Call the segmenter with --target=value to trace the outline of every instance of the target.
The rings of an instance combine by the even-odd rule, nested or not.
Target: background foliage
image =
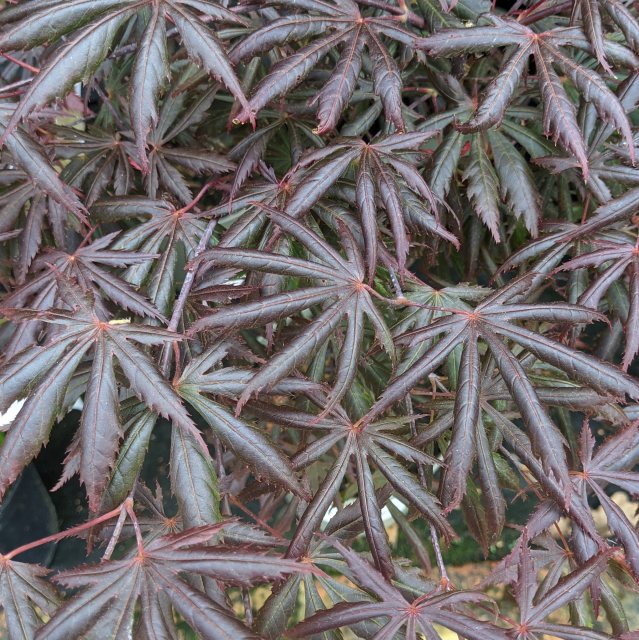
[[[636,167],[639,39],[636,5],[619,0],[519,0],[494,6],[483,0],[41,0],[0,2],[0,314],[0,408],[5,414],[0,457],[0,598],[9,638],[99,638],[324,638],[516,640],[638,638],[623,606],[637,601],[639,537],[629,497],[639,493],[639,379],[639,171]],[[446,569],[469,545],[499,563],[474,589],[461,589]]]

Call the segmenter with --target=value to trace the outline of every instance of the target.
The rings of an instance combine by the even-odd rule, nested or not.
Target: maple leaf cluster
[[[0,434],[0,533],[11,505],[28,503],[55,514],[48,535],[0,545],[0,605],[10,640],[92,638],[281,638],[438,640],[450,631],[467,640],[633,640],[639,636],[624,607],[639,594],[639,532],[630,507],[639,492],[639,112],[639,23],[636,4],[617,0],[520,0],[511,4],[465,0],[0,0],[0,412],[10,416]],[[498,562],[488,577],[467,590],[452,581],[447,568],[461,537]],[[37,505],[24,493],[28,472],[42,490]],[[71,558],[59,552],[72,536],[78,539]]]

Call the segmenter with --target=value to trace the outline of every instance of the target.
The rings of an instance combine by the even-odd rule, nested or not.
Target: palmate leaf
[[[16,129],[8,138],[6,146],[14,160],[24,171],[19,170],[11,163],[0,172],[0,179],[4,188],[0,198],[0,230],[7,230],[22,224],[22,229],[16,235],[18,239],[19,255],[15,262],[15,276],[18,283],[23,282],[30,265],[41,246],[48,227],[57,242],[62,245],[65,233],[69,227],[77,227],[88,222],[85,215],[86,211],[75,192],[59,175],[48,159],[45,149],[34,139],[20,129]],[[5,122],[6,104],[0,107],[0,122]]]
[[[76,281],[82,290],[93,297],[95,306],[104,316],[108,315],[108,305],[104,298],[137,315],[162,319],[162,315],[143,295],[108,268],[147,263],[155,258],[155,254],[139,254],[134,252],[114,251],[107,248],[111,243],[115,234],[110,234],[88,245],[80,246],[73,252],[58,250],[46,251],[36,258],[31,266],[30,278],[4,299],[4,305],[11,307],[27,307],[34,310],[43,311],[63,304],[58,284],[59,276]],[[5,349],[5,356],[9,357],[31,345],[34,336],[39,334],[46,325],[35,319],[31,322],[17,325]]]
[[[391,560],[390,551],[376,496],[370,461],[375,465],[393,489],[418,510],[437,531],[447,539],[454,534],[444,517],[437,500],[403,464],[415,462],[431,466],[436,461],[392,432],[402,426],[401,422],[383,421],[371,424],[361,430],[348,417],[341,407],[335,407],[333,417],[327,418],[283,407],[276,407],[260,403],[249,403],[247,410],[257,415],[292,428],[307,430],[317,429],[317,438],[296,454],[292,461],[294,469],[306,469],[336,446],[341,445],[341,451],[322,480],[312,500],[304,512],[286,555],[296,558],[306,554],[322,521],[336,497],[348,468],[349,458],[353,458],[357,470],[359,502],[365,530],[376,565],[385,576],[392,576],[395,570]],[[395,455],[404,461],[400,464]]]
[[[83,193],[86,206],[90,208],[93,203],[103,197],[107,189],[115,195],[122,196],[130,191],[135,181],[134,169],[129,160],[130,155],[127,151],[127,144],[121,140],[120,136],[93,126],[86,127],[84,131],[72,128],[55,126],[49,129],[55,143],[55,149],[58,157],[65,165],[60,175],[65,182]]]
[[[44,346],[34,346],[21,352],[4,364],[0,378],[0,405],[4,411],[15,401],[27,395],[27,399],[9,429],[1,449],[0,493],[4,494],[8,487],[48,440],[51,428],[57,417],[73,374],[91,348],[94,354],[90,376],[85,395],[85,408],[80,428],[80,476],[87,489],[91,510],[97,509],[117,452],[121,431],[117,414],[117,392],[112,360],[116,359],[132,391],[154,411],[173,420],[176,425],[190,434],[205,448],[200,435],[172,386],[163,378],[148,355],[134,344],[161,345],[181,339],[179,335],[162,329],[138,325],[105,321],[90,305],[79,289],[60,280],[59,284],[63,289],[63,298],[73,311],[53,310],[41,312],[13,312],[7,309],[4,314],[26,321],[35,318],[61,327]]]
[[[455,411],[459,403],[452,392],[441,398],[425,399],[417,398],[412,402],[419,412],[436,410],[438,416],[431,424],[417,424],[417,434],[411,441],[411,445],[421,448],[436,441],[445,452],[443,461],[445,465],[440,486],[440,497],[445,505],[455,501],[455,492],[464,493],[469,476],[481,489],[480,503],[484,511],[476,517],[483,524],[476,534],[485,549],[499,533],[504,523],[506,506],[503,488],[519,489],[519,481],[508,479],[500,453],[496,449],[495,443],[503,443],[515,450],[538,484],[541,491],[556,503],[561,513],[566,507],[566,492],[544,470],[540,461],[532,455],[532,443],[513,422],[519,415],[512,405],[509,389],[498,373],[485,375],[482,368],[481,385],[477,392],[479,407],[478,418],[473,427],[471,423],[449,437],[448,432],[458,424]],[[550,376],[548,371],[541,370],[537,373],[533,365],[526,373],[536,381],[535,391],[543,405],[555,414],[564,410],[593,412],[598,418],[608,419],[607,410],[615,407],[614,398],[603,396],[587,388],[570,384],[560,376]],[[579,501],[580,492],[572,490],[567,510],[574,522],[595,539],[599,539],[588,505]],[[451,354],[447,366],[455,366],[460,359]],[[457,385],[462,383],[460,370]],[[528,366],[532,363],[529,355]]]
[[[217,79],[224,83],[241,104],[246,105],[246,99],[233,69],[221,45],[201,20],[205,16],[219,21],[243,24],[242,18],[221,6],[210,2],[131,0],[110,0],[95,2],[84,0],[61,0],[46,3],[38,10],[25,13],[22,4],[4,13],[2,21],[6,26],[0,34],[0,50],[9,51],[30,49],[45,43],[53,43],[67,35],[66,43],[58,49],[34,79],[9,120],[2,138],[3,142],[22,119],[35,109],[65,95],[78,80],[87,83],[106,57],[122,24],[135,16],[142,16],[149,8],[147,25],[138,44],[132,76],[130,103],[130,114],[143,171],[148,168],[145,150],[147,135],[157,120],[155,100],[162,89],[169,70],[166,48],[167,18],[175,25],[190,58]]]
[[[585,237],[590,230],[593,239],[590,248],[557,267],[556,271],[572,271],[594,267],[599,268],[600,274],[579,294],[579,303],[589,307],[596,308],[600,306],[606,293],[625,273],[628,277],[627,305],[622,317],[626,325],[626,344],[622,366],[625,371],[631,364],[637,352],[636,333],[633,329],[637,321],[636,279],[634,263],[636,238],[627,234],[609,233],[600,231],[626,218],[631,218],[636,210],[636,190],[631,190],[623,196],[599,207],[589,221],[580,226],[568,225],[562,230],[547,235],[519,252],[513,253],[501,269],[505,271],[534,258],[556,252],[558,248],[563,256],[574,248],[580,239]],[[541,261],[547,260],[544,256]]]
[[[456,461],[453,447],[448,467],[454,464],[468,465],[468,456],[472,456],[472,432],[478,416],[475,387],[469,380],[476,379],[480,366],[474,351],[468,351],[478,339],[485,343],[503,380],[516,404],[532,441],[534,453],[540,458],[546,472],[553,475],[569,494],[571,486],[563,443],[563,437],[542,403],[519,358],[514,355],[506,340],[518,344],[539,359],[565,371],[568,376],[600,392],[621,396],[639,397],[639,387],[636,380],[610,364],[565,346],[547,337],[515,324],[522,321],[539,321],[574,324],[591,322],[601,318],[599,314],[584,307],[560,303],[536,304],[517,303],[513,300],[531,280],[524,277],[485,299],[471,311],[456,310],[424,327],[408,333],[402,340],[411,345],[430,343],[439,336],[443,336],[390,383],[363,421],[368,423],[402,398],[423,379],[441,365],[457,345],[466,345],[466,357],[460,373],[460,380],[468,381],[459,387],[456,400],[452,443],[460,443]],[[458,497],[452,504],[457,503],[465,489],[460,481],[452,493]]]
[[[451,76],[438,79],[444,94],[450,94],[448,111],[434,115],[421,124],[419,129],[425,131],[438,130],[446,127],[442,142],[434,153],[429,183],[435,196],[442,199],[449,193],[458,169],[463,170],[463,179],[467,181],[467,193],[470,197],[474,210],[491,230],[494,238],[499,239],[499,206],[502,202],[517,218],[522,218],[531,235],[536,236],[541,215],[541,199],[528,162],[519,147],[536,159],[539,155],[553,154],[553,146],[541,138],[530,126],[523,128],[519,120],[526,114],[528,126],[540,115],[535,110],[520,108],[506,109],[502,123],[498,130],[472,132],[460,123],[471,117],[473,101],[459,81]]]
[[[112,250],[108,248],[118,234],[109,234],[70,253],[58,250],[46,251],[32,264],[32,277],[3,301],[6,306],[27,306],[31,308],[46,309],[40,302],[47,299],[51,307],[59,300],[58,279],[61,274],[67,279],[76,281],[87,294],[91,294],[98,305],[104,309],[104,303],[100,301],[100,296],[104,295],[121,307],[142,316],[152,317],[162,319],[163,317],[146,299],[127,283],[104,267],[124,267],[134,264],[142,264],[157,258],[158,254],[147,254]]]
[[[169,456],[171,488],[178,505],[180,520],[184,528],[203,526],[220,521],[218,480],[210,454],[204,450],[192,436],[175,425],[171,431],[171,447]],[[136,487],[153,431],[158,421],[158,415],[134,397],[120,404],[124,434],[124,438],[112,471],[108,485],[103,493],[100,511],[110,510],[121,504]],[[174,519],[166,522],[176,523]]]
[[[184,573],[195,574],[233,585],[244,585],[277,580],[290,573],[311,571],[311,566],[274,556],[222,546],[206,546],[206,542],[223,529],[223,524],[190,529],[174,535],[165,536],[145,545],[143,551],[130,558],[77,568],[56,575],[56,581],[68,588],[80,589],[79,593],[65,603],[38,633],[36,638],[49,639],[83,636],[94,631],[114,637],[130,635],[136,627],[148,637],[178,637],[173,611],[177,612],[201,638],[216,640],[222,637],[252,639],[258,637],[237,618],[229,608],[211,599],[179,576]],[[137,602],[142,605],[139,622],[134,625]]]
[[[111,248],[119,251],[161,254],[157,261],[146,261],[129,267],[123,278],[136,287],[145,286],[151,300],[163,315],[169,315],[174,301],[176,274],[179,252],[183,250],[188,260],[193,256],[201,235],[208,224],[195,214],[178,209],[168,201],[145,198],[141,196],[120,197],[97,201],[91,210],[96,219],[105,223],[122,220],[149,217],[146,221],[132,228],[118,237]]]
[[[152,130],[142,139],[148,142],[149,150],[144,152],[145,168],[144,180],[147,196],[157,199],[164,189],[185,205],[194,200],[190,183],[194,176],[224,174],[235,168],[233,162],[211,149],[199,145],[193,137],[185,133],[189,128],[197,126],[205,116],[215,97],[215,92],[211,90],[189,103],[185,92],[175,93],[182,82],[189,82],[198,70],[191,66],[184,70],[182,65],[175,65],[178,77],[170,86],[159,107],[157,120]],[[135,167],[139,167],[141,151],[136,146],[137,139],[127,130],[115,136],[95,127],[90,127],[85,131],[62,127],[53,127],[52,132],[56,137],[58,155],[70,161],[61,173],[61,177],[68,183],[84,190],[86,194],[85,201],[89,207],[108,195],[107,188],[111,189],[116,196],[125,196],[129,194],[135,181]],[[179,137],[182,143],[177,147],[174,140]]]
[[[215,367],[226,354],[229,347],[222,342],[191,361],[176,384],[176,390],[180,395],[210,426],[217,437],[264,480],[274,483],[304,498],[308,498],[308,493],[301,485],[297,479],[290,461],[261,430],[236,417],[222,404],[210,397],[235,399],[238,391],[243,390],[250,376],[248,371],[225,369],[223,376],[216,375]],[[286,390],[288,384],[284,381],[274,392]]]
[[[250,34],[232,49],[230,56],[233,61],[247,60],[276,46],[313,37],[312,41],[276,64],[265,78],[257,85],[246,107],[237,117],[240,122],[245,122],[277,97],[290,91],[314,70],[333,48],[341,47],[340,56],[330,77],[316,96],[318,124],[316,132],[322,134],[335,128],[343,111],[349,103],[357,85],[362,66],[362,58],[366,49],[372,63],[371,73],[375,95],[379,95],[387,119],[401,132],[405,128],[402,110],[402,82],[399,68],[383,39],[388,38],[408,46],[414,46],[417,41],[416,35],[406,28],[399,26],[394,15],[362,15],[359,5],[352,0],[337,3],[327,2],[312,3],[309,7],[313,12],[301,15],[290,12],[290,8],[298,6],[295,0],[282,0],[277,3],[291,14],[268,23]]]
[[[241,394],[237,409],[238,413],[250,397],[266,387],[272,386],[311,357],[341,324],[343,319],[347,320],[347,329],[339,359],[333,390],[327,401],[324,413],[328,413],[345,395],[356,374],[363,335],[362,327],[365,317],[370,321],[382,345],[392,353],[392,341],[382,316],[363,282],[364,268],[355,242],[346,228],[342,229],[343,244],[346,254],[345,258],[299,221],[268,206],[267,211],[272,221],[291,237],[300,242],[311,255],[314,260],[304,260],[285,255],[245,249],[213,248],[202,254],[199,260],[204,264],[297,277],[319,281],[316,286],[268,296],[253,302],[246,302],[220,309],[196,321],[191,328],[191,334],[207,329],[235,329],[263,325],[322,304],[323,311],[288,345],[255,374]]]
[[[553,624],[546,620],[554,611],[579,598],[606,568],[611,555],[609,551],[603,551],[580,567],[563,576],[557,572],[551,573],[552,582],[538,589],[536,581],[536,569],[528,543],[527,534],[525,530],[520,543],[517,581],[514,589],[520,613],[520,620],[513,628],[514,637],[519,640],[542,637],[546,634],[568,640],[580,637],[596,640],[608,640],[614,637],[606,633],[593,631],[574,625]]]
[[[613,228],[622,222],[629,222],[639,211],[639,188],[632,188],[622,195],[598,206],[590,217],[580,225],[566,224],[536,240],[511,255],[498,270],[501,274],[533,258],[547,254],[553,249],[559,247],[562,256],[566,254],[574,242],[593,236],[598,232],[609,228]]]
[[[378,240],[377,210],[379,203],[383,206],[392,231],[399,268],[404,269],[409,248],[406,227],[408,221],[428,232],[435,234],[457,246],[457,239],[441,225],[433,215],[436,211],[436,199],[429,187],[407,154],[419,148],[434,132],[415,132],[404,134],[396,134],[382,138],[368,144],[357,138],[339,138],[329,147],[306,154],[294,169],[292,181],[296,188],[287,203],[285,210],[289,215],[296,217],[312,208],[349,168],[352,162],[358,162],[356,177],[356,204],[359,211],[366,250],[367,275],[371,280],[377,262]]]
[[[41,614],[51,615],[59,605],[59,597],[54,587],[44,578],[50,571],[43,567],[7,559],[0,554],[0,601],[6,621],[7,632],[9,640],[29,640],[33,638],[37,629],[42,623]]]
[[[637,444],[639,440],[639,432],[636,426],[632,425],[609,438],[595,450],[595,443],[587,421],[582,427],[580,454],[582,471],[576,482],[577,488],[581,493],[586,488],[596,495],[602,506],[610,529],[618,538],[624,547],[627,564],[635,576],[639,575],[639,534],[624,512],[605,492],[602,485],[616,485],[633,496],[639,495],[639,474],[629,471],[620,471],[624,468],[631,468],[637,457]]]
[[[301,581],[308,596],[305,599],[305,617],[308,618],[317,612],[326,610],[337,604],[348,602],[374,602],[373,597],[361,589],[351,586],[350,582],[355,582],[349,567],[343,559],[330,550],[330,545],[323,540],[312,546],[306,557],[315,565],[337,575],[322,574],[298,576],[292,576],[279,588],[274,590],[257,620],[256,629],[267,638],[283,637],[288,620],[296,605],[295,597]],[[373,618],[348,626],[351,631],[364,638],[371,638],[384,627],[384,618]],[[338,640],[341,636],[341,632],[329,630],[315,636],[327,640]],[[432,583],[422,579],[419,584],[425,591],[433,588]],[[339,579],[341,575],[348,576],[349,584]],[[403,571],[398,568],[398,576],[404,577]]]
[[[395,638],[400,629],[406,639],[414,638],[416,631],[434,639],[441,637],[433,625],[439,625],[472,640],[508,639],[506,631],[488,622],[481,622],[465,614],[465,606],[486,601],[487,597],[477,592],[465,591],[432,593],[416,597],[412,602],[396,587],[355,552],[334,540],[333,544],[348,563],[355,582],[375,598],[375,602],[347,602],[338,604],[330,609],[318,612],[297,625],[287,633],[288,637],[303,638],[341,627],[350,627],[357,623],[375,618],[382,618],[385,623],[376,638]]]
[[[503,468],[505,463],[501,457],[507,446],[507,457],[517,471],[521,468],[517,465],[525,464],[529,475],[524,476],[526,483],[533,477],[539,491],[545,498],[538,511],[546,510],[552,513],[551,519],[544,522],[543,527],[547,527],[564,515],[569,518],[580,533],[580,538],[596,549],[603,541],[596,527],[582,486],[575,481],[581,472],[571,467],[570,472],[574,487],[568,492],[544,470],[542,463],[532,453],[533,448],[529,438],[514,423],[510,409],[505,410],[507,394],[500,380],[493,387],[482,390],[480,421],[475,432],[477,451],[476,471],[469,468],[472,479],[481,487],[481,497],[477,499],[483,509],[476,518],[481,526],[472,530],[482,547],[487,548],[504,523],[505,507],[502,487],[518,490],[521,483]],[[587,411],[606,404],[606,399],[581,389],[556,387],[544,389],[538,389],[538,393],[545,403],[558,408],[553,411],[561,415],[562,408]],[[446,408],[431,426],[419,432],[412,442],[414,446],[421,447],[437,438],[453,424],[453,414],[447,407],[450,402],[444,402],[442,408]],[[466,461],[459,458],[447,467],[439,488],[444,497]],[[501,442],[501,452],[497,453],[492,450],[494,441]],[[580,561],[586,561],[594,552],[590,550]]]
[[[229,151],[228,158],[238,164],[234,174],[233,186],[230,195],[229,209],[232,209],[235,199],[240,188],[266,157],[268,153],[282,152],[282,160],[287,166],[291,159],[295,162],[299,160],[305,148],[303,141],[309,141],[318,147],[324,146],[322,139],[312,129],[312,121],[305,117],[301,117],[294,112],[286,113],[264,109],[259,113],[258,120],[264,122],[258,129],[244,137]]]
[[[591,267],[605,267],[604,271],[590,285],[581,295],[579,302],[586,306],[597,308],[602,298],[615,281],[625,272],[628,276],[628,298],[629,308],[625,330],[626,334],[626,346],[622,366],[626,371],[639,351],[639,260],[637,254],[637,239],[626,236],[606,240],[596,241],[593,247],[593,251],[584,253],[562,264],[558,270],[572,270]]]
[[[0,553],[0,595],[10,637],[121,638],[285,638],[394,640],[493,639],[609,640],[634,636],[623,609],[639,577],[639,535],[620,493],[631,503],[639,494],[639,386],[636,376],[639,267],[635,262],[639,197],[637,113],[639,96],[637,7],[623,0],[521,3],[508,9],[477,0],[272,0],[11,0],[0,12],[0,348]],[[38,519],[26,482],[40,474],[50,491],[63,531],[38,541],[6,542],[21,526],[13,511]],[[486,599],[488,581],[468,593],[469,579],[446,569],[451,561],[475,561],[476,546],[447,542],[471,535],[487,557],[510,551],[491,577],[501,601]],[[27,554],[57,568],[54,542],[79,533],[60,579],[26,562]],[[76,491],[86,492],[88,519],[74,528],[84,506]],[[512,584],[518,611],[506,605]]]
[[[622,134],[632,151],[634,149],[630,124],[624,109],[616,95],[596,73],[578,64],[563,51],[561,47],[573,44],[580,47],[579,39],[572,32],[559,30],[537,33],[518,23],[491,16],[492,26],[482,26],[458,30],[445,30],[421,40],[420,45],[432,55],[438,56],[483,51],[488,47],[507,46],[515,49],[507,58],[502,68],[489,87],[473,118],[463,127],[463,131],[475,131],[488,128],[500,123],[517,87],[526,70],[528,57],[533,55],[537,69],[537,78],[543,104],[543,122],[546,135],[550,135],[578,160],[585,178],[588,176],[588,162],[585,142],[577,121],[576,108],[562,84],[554,66],[560,68],[586,100],[593,103],[599,116]]]
[[[501,434],[514,454],[508,453],[509,457],[516,461],[523,461],[548,498],[538,505],[536,512],[529,522],[532,536],[539,533],[554,523],[564,514],[572,520],[578,528],[581,539],[586,540],[591,547],[603,546],[604,542],[596,528],[590,508],[582,495],[576,491],[574,485],[568,492],[552,477],[546,473],[541,462],[532,453],[532,444],[529,438],[512,422],[489,405],[485,404],[484,409]],[[589,553],[585,556],[584,561],[592,556],[593,552],[591,548]]]
[[[595,110],[589,105],[588,110],[592,115],[584,125],[584,137],[589,143],[588,150],[590,170],[587,185],[592,197],[602,206],[621,193],[616,187],[618,183],[628,187],[635,187],[637,174],[630,153],[636,153],[637,139],[635,134],[634,149],[629,149],[624,141],[612,136],[614,128],[605,122],[600,122],[593,117]],[[562,175],[575,184],[581,183],[577,162],[572,158],[558,157],[541,157],[535,161],[555,175]],[[632,113],[637,107],[639,99],[639,79],[633,73],[618,85],[616,92],[623,107],[628,113]]]
[[[195,139],[190,139],[189,144],[185,144],[185,130],[198,125],[211,107],[216,93],[210,90],[192,103],[188,103],[184,91],[175,95],[168,93],[162,102],[157,124],[148,136],[149,149],[148,156],[148,172],[145,177],[146,193],[151,198],[158,198],[162,193],[162,189],[166,189],[186,206],[194,199],[190,184],[189,176],[219,176],[235,169],[234,162],[211,149],[204,147]],[[185,83],[189,80],[189,74],[184,72],[179,79]],[[176,146],[176,138],[183,142]],[[177,90],[175,82],[170,89]]]
[[[234,164],[215,150],[201,145],[193,133],[204,120],[215,99],[219,85],[214,85],[202,93],[192,96],[184,88],[201,80],[206,76],[198,68],[182,60],[174,62],[171,66],[173,79],[161,101],[158,110],[157,122],[147,136],[148,151],[147,156],[148,163],[144,181],[147,195],[152,198],[157,198],[166,190],[182,203],[187,204],[193,200],[192,184],[196,176],[207,175],[218,175],[226,173],[234,168]],[[131,158],[139,158],[133,143],[126,141],[124,146]]]

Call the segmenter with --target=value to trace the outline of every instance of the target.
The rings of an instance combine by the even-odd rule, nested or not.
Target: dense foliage
[[[477,0],[7,0],[0,2],[0,345],[0,410],[11,414],[0,437],[0,522],[20,500],[43,521],[51,508],[53,525],[0,548],[0,603],[10,639],[147,638],[341,638],[499,640],[636,638],[619,596],[639,593],[639,531],[613,496],[639,494],[639,221],[639,112],[639,28],[637,5],[623,0],[519,0],[510,4]],[[461,590],[447,574],[448,549],[460,535],[500,562],[476,590]],[[35,502],[25,492],[28,478],[48,490]],[[61,560],[58,552],[74,536],[83,541]]]

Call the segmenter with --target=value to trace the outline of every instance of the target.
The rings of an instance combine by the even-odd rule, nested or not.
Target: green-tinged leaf
[[[56,590],[45,578],[49,569],[36,565],[3,559],[0,568],[0,600],[5,618],[9,640],[31,640],[42,623],[41,614],[51,615],[59,604],[59,600]]]
[[[142,468],[149,444],[150,439],[157,420],[157,415],[147,409],[143,409],[139,414],[134,416],[125,427],[126,434],[115,462],[109,483],[103,495],[103,506],[110,508],[122,503],[130,492]]]
[[[446,466],[442,481],[441,499],[448,508],[453,508],[459,504],[466,490],[466,479],[473,462],[475,446],[475,426],[479,418],[480,384],[480,361],[477,343],[471,330],[468,341],[464,346],[461,358],[458,386],[456,396],[452,437],[444,461]]]
[[[420,511],[429,522],[447,540],[452,539],[455,534],[445,518],[442,511],[438,500],[423,487],[419,483],[416,478],[403,467],[393,458],[374,445],[368,445],[371,456],[377,466],[397,492],[401,495]]]
[[[352,442],[349,438],[343,448],[339,457],[326,476],[305,511],[297,526],[296,531],[287,551],[287,557],[297,558],[306,554],[314,534],[318,531],[321,524],[338,491],[344,477],[350,456],[352,452]]]
[[[527,162],[515,148],[513,144],[497,131],[488,131],[487,136],[492,150],[496,172],[499,178],[501,197],[516,216],[523,219],[531,235],[536,236],[538,232],[538,224],[541,217],[540,198]]]
[[[359,496],[359,502],[367,538],[375,564],[385,578],[390,579],[394,574],[394,569],[387,534],[381,516],[375,493],[373,478],[367,459],[366,451],[360,447],[359,442],[356,442],[353,447],[357,465],[357,472]]]
[[[6,141],[7,137],[17,126],[21,119],[37,108],[59,97],[64,97],[77,81],[86,83],[92,78],[93,74],[108,53],[115,35],[125,19],[131,16],[131,9],[125,5],[95,21],[68,40],[47,63],[33,80],[6,125],[2,140]]]
[[[110,345],[103,335],[99,335],[95,345],[93,364],[87,387],[80,426],[80,477],[87,491],[91,511],[97,511],[101,496],[107,484],[111,470],[114,464],[121,435],[121,428],[118,413],[118,395]]]
[[[475,136],[472,141],[470,163],[462,177],[468,184],[467,192],[475,211],[484,224],[489,228],[495,241],[500,243],[500,236],[499,223],[500,219],[499,206],[499,190],[497,176],[494,168],[487,155],[483,145],[483,140],[481,136]]]
[[[243,460],[265,481],[274,483],[291,491],[297,495],[307,498],[307,494],[297,479],[289,461],[265,435],[260,431],[234,416],[220,405],[201,395],[187,394],[187,399],[207,422],[218,437]]]
[[[91,345],[90,339],[81,340],[65,353],[47,372],[45,377],[33,388],[12,424],[0,448],[0,497],[5,493],[8,487],[18,476],[21,471],[36,455],[48,440],[51,428],[62,406],[65,394],[72,375]]]
[[[126,340],[110,335],[113,351],[134,392],[152,409],[161,415],[171,419],[174,423],[187,432],[199,436],[199,433],[181,402],[179,397],[171,385],[162,377],[149,357],[143,352],[131,346]]]
[[[180,429],[173,428],[171,438],[170,464],[171,480],[171,487],[177,499],[184,526],[188,528],[211,524],[220,521],[219,502],[219,495],[217,483],[217,478],[210,455],[202,450],[189,434]]]
[[[166,26],[159,5],[154,5],[140,45],[140,50],[135,60],[129,99],[129,106],[133,128],[135,133],[138,156],[142,162],[142,166],[148,170],[148,163],[146,153],[147,136],[152,127],[157,124],[158,116],[156,105],[156,97],[163,87],[168,74],[168,54],[166,46]]]
[[[568,493],[571,482],[568,475],[568,469],[564,448],[564,440],[559,430],[551,420],[542,404],[539,400],[520,363],[501,340],[489,331],[485,331],[481,334],[487,342],[502,376],[509,388],[522,413],[522,418],[528,428],[534,448],[534,452],[540,459],[546,470],[554,475]]]

